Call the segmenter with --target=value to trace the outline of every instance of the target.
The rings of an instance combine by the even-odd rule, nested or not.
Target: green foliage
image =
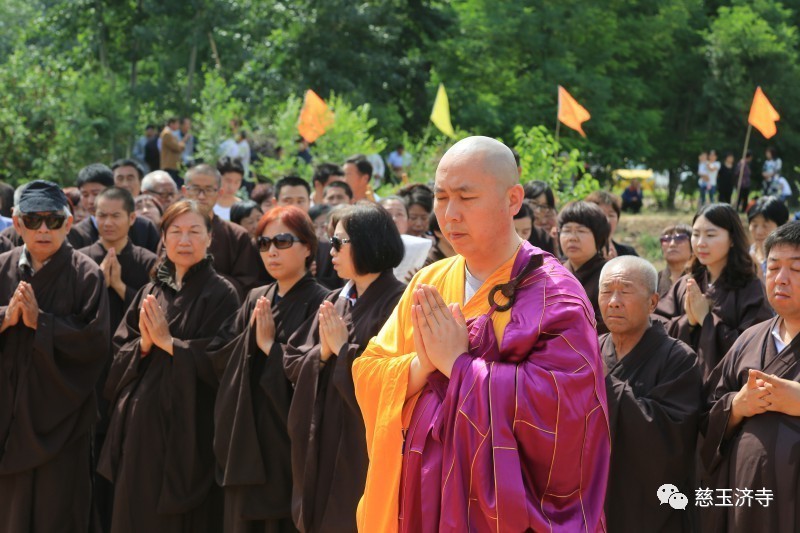
[[[200,110],[194,121],[196,129],[199,133],[196,154],[198,158],[208,162],[213,162],[217,160],[219,147],[225,140],[232,137],[231,121],[235,119],[240,121],[245,111],[243,103],[233,97],[234,89],[226,83],[217,70],[213,69],[205,73],[205,82],[199,98]],[[247,130],[246,124],[242,126]]]
[[[544,126],[536,126],[528,130],[518,126],[514,127],[515,149],[520,155],[520,164],[522,168],[521,180],[523,183],[534,180],[539,180],[549,184],[552,189],[557,192],[560,203],[582,198],[595,190],[599,189],[599,182],[588,173],[578,150],[562,151],[561,146],[547,130]]]
[[[375,137],[371,132],[377,126],[377,120],[370,116],[370,106],[366,104],[354,106],[332,92],[326,102],[335,116],[334,124],[325,134],[318,138],[311,149],[315,163],[327,162],[342,163],[345,158],[357,154],[369,155],[383,152],[386,147],[385,139]],[[302,100],[296,96],[290,96],[276,109],[273,115],[255,121],[260,127],[259,135],[262,142],[267,141],[274,146],[283,147],[284,154],[281,159],[265,158],[254,167],[257,174],[273,179],[292,173],[310,180],[313,173],[313,167],[306,164],[294,156],[296,140],[298,136],[297,125],[302,104]]]

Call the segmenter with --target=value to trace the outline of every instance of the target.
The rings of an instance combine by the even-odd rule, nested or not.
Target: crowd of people
[[[740,531],[797,531],[797,460],[800,407],[800,222],[792,222],[782,194],[766,194],[748,207],[746,228],[725,187],[714,151],[701,156],[703,201],[691,224],[671,224],[659,236],[666,267],[661,272],[614,236],[626,201],[604,189],[557,207],[557,192],[541,181],[520,182],[519,156],[497,140],[474,136],[458,142],[442,157],[432,186],[414,183],[383,199],[372,192],[373,166],[363,154],[315,165],[311,184],[295,175],[246,188],[247,166],[236,156],[184,167],[191,125],[175,119],[162,131],[158,170],[147,173],[135,158],[84,166],[68,189],[40,179],[0,193],[0,390],[0,531],[138,532],[529,531]],[[666,483],[688,498],[690,506],[664,505],[657,494]],[[398,145],[389,164],[402,169],[403,149]],[[771,181],[781,175],[772,150]],[[750,491],[748,503],[738,502],[739,491]]]

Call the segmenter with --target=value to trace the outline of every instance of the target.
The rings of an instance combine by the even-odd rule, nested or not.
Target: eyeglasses
[[[260,252],[268,252],[273,243],[276,249],[287,249],[293,246],[294,242],[303,242],[302,240],[291,234],[287,233],[283,233],[270,237],[260,236],[256,239]]]
[[[220,190],[216,187],[206,187],[204,188],[200,187],[192,186],[185,187],[187,192],[190,196],[195,196],[199,197],[202,193],[206,196],[210,196],[216,194]]]
[[[669,244],[673,239],[675,243],[678,244],[688,241],[690,238],[688,234],[682,233],[678,233],[676,234],[668,235],[664,235],[660,237],[661,244]]]
[[[156,196],[161,199],[171,199],[176,196],[176,193],[172,191],[167,191],[161,192],[152,190],[150,191],[145,191],[146,193],[151,195]]]
[[[63,214],[57,214],[52,214],[43,215],[33,214],[25,214],[21,215],[22,222],[27,229],[33,230],[37,230],[41,227],[42,223],[45,223],[46,227],[51,230],[55,230],[61,228],[66,220],[67,217]]]
[[[330,238],[330,242],[333,249],[339,252],[344,244],[351,243],[351,239],[347,238],[343,239],[335,236]]]

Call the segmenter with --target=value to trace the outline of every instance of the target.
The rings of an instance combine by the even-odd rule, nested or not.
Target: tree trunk
[[[193,38],[192,46],[190,56],[187,79],[187,83],[185,105],[185,110],[189,110],[191,107],[193,84],[193,80],[196,68],[197,50],[197,45],[196,38]]]
[[[666,204],[666,208],[669,210],[674,210],[677,190],[680,184],[680,172],[675,169],[668,169],[668,194]]]

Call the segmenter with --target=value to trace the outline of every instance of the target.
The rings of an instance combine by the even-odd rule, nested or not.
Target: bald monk
[[[500,142],[486,137],[470,137],[455,144],[442,158],[435,176],[435,214],[444,235],[458,255],[432,264],[416,274],[384,327],[352,365],[356,396],[364,418],[370,463],[364,494],[356,514],[359,531],[604,531],[603,505],[609,465],[610,443],[604,379],[592,308],[582,287],[554,257],[529,244],[516,235],[513,219],[524,198],[512,152]]]

